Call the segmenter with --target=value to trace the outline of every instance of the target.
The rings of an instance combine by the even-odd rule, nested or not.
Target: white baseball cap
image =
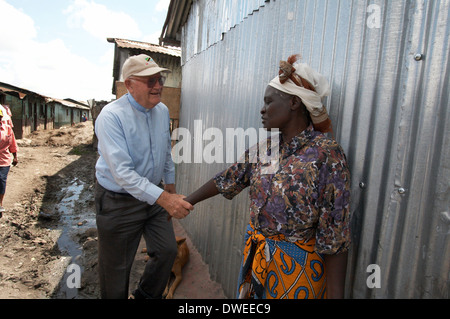
[[[131,76],[150,76],[156,74],[160,72],[172,72],[168,69],[159,67],[153,59],[149,56],[144,54],[139,55],[131,56],[124,62],[122,69],[122,76],[124,81]]]

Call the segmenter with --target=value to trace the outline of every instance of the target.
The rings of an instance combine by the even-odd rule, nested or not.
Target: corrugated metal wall
[[[346,295],[352,298],[448,298],[450,262],[449,232],[450,218],[449,208],[450,178],[449,73],[450,1],[414,1],[308,0],[256,1],[200,0],[193,3],[182,37],[182,101],[180,127],[188,128],[192,135],[192,141],[202,143],[202,136],[194,135],[194,120],[202,120],[203,131],[208,128],[259,128],[263,93],[268,82],[277,74],[279,61],[294,53],[301,53],[304,61],[328,77],[333,92],[326,101],[337,139],[346,151],[352,174],[353,247],[349,259]],[[243,231],[248,220],[247,192],[243,192],[231,202],[218,196],[198,204],[192,214],[182,222],[207,262],[214,278],[222,283],[228,296],[234,297],[243,244]],[[179,193],[189,194],[230,164],[196,164],[182,163],[177,166],[177,189]],[[369,288],[365,281],[374,272],[366,270],[371,263],[379,266],[381,288]]]

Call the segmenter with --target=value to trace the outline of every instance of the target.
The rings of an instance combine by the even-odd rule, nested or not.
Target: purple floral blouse
[[[249,186],[250,206],[250,219],[255,228],[261,232],[265,237],[282,234],[290,241],[308,241],[315,236],[316,242],[316,252],[327,254],[334,254],[346,251],[350,243],[349,213],[350,193],[350,175],[345,155],[340,145],[335,141],[314,130],[312,125],[287,143],[280,141],[279,152],[279,160],[277,170],[268,173],[263,169],[267,160],[251,160],[251,151],[247,150],[245,160],[236,163],[216,176],[215,183],[218,190],[226,199],[231,199]]]

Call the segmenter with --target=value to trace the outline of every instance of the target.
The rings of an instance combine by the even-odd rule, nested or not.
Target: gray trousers
[[[97,183],[95,192],[96,218],[98,233],[98,258],[101,298],[114,299],[128,298],[129,280],[131,269],[142,235],[145,239],[150,260],[147,262],[137,290],[138,294],[147,298],[161,298],[170,275],[171,269],[177,254],[177,247],[172,222],[168,220],[168,213],[158,205],[152,205],[142,202],[127,194],[120,194],[107,190]]]

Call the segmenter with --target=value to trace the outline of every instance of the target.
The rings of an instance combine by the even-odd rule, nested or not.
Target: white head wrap
[[[311,116],[313,123],[318,123],[322,122],[328,118],[328,115],[326,110],[322,103],[322,98],[330,94],[330,87],[326,78],[314,70],[305,63],[295,63],[292,65],[295,69],[295,73],[299,76],[307,81],[314,87],[315,91],[313,91],[296,85],[289,77],[286,82],[282,84],[280,81],[280,76],[275,77],[269,84],[271,86],[283,92],[299,97],[305,105]]]

